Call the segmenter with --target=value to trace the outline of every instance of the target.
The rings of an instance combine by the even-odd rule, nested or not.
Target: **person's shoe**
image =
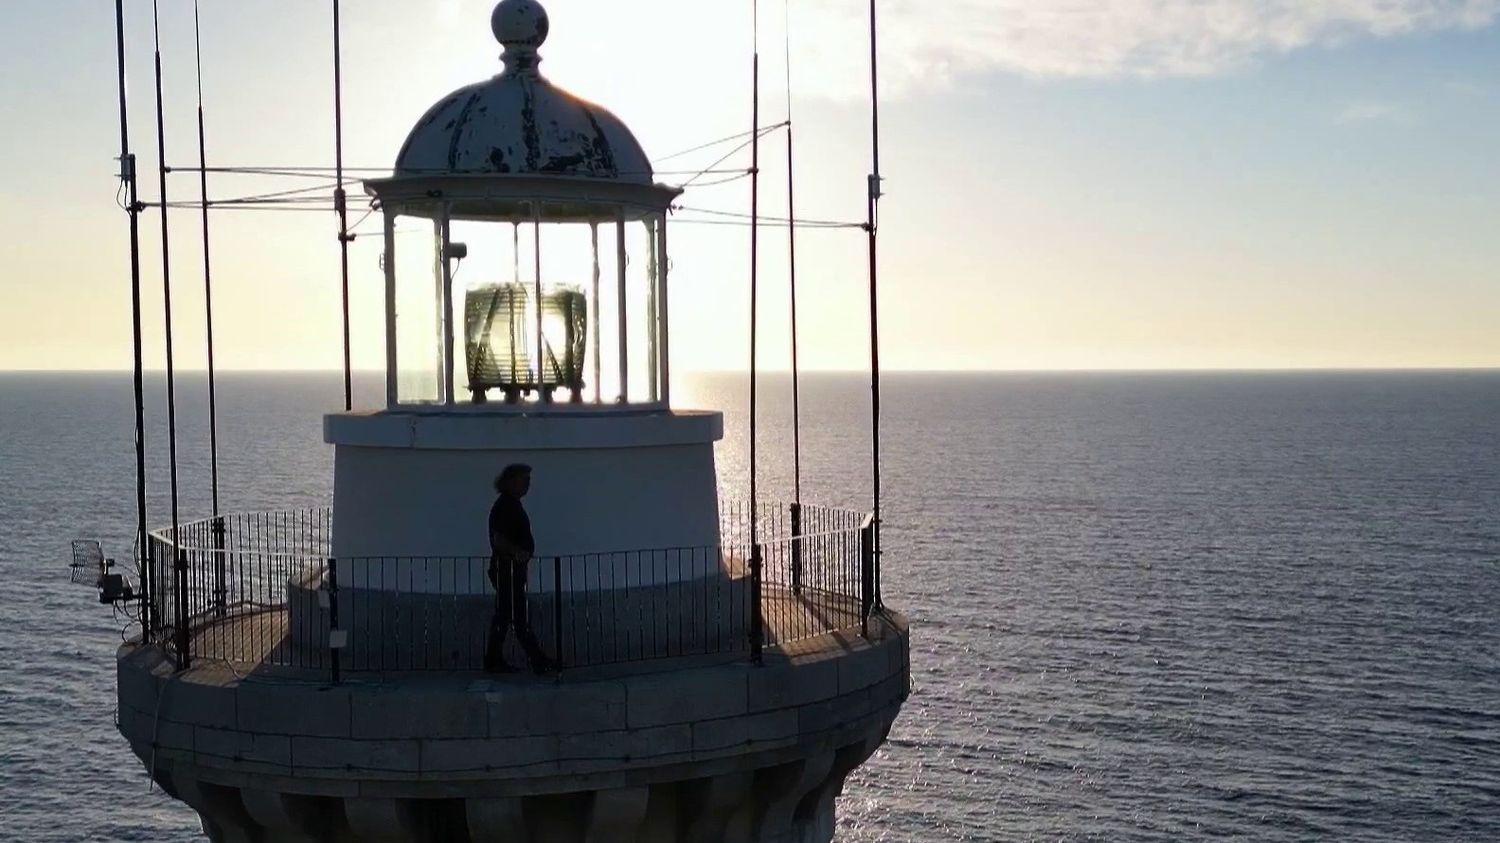
[[[534,673],[539,676],[545,676],[557,672],[557,664],[551,659],[545,656],[541,656],[531,661],[531,666]]]
[[[518,668],[503,660],[487,661],[484,668],[486,673],[497,674],[510,674],[518,672]]]

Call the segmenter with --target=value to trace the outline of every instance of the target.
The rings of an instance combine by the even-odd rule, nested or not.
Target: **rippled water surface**
[[[840,841],[1257,839],[1500,840],[1500,374],[1412,374],[891,376],[886,383],[886,602],[912,616],[914,692],[886,747],[852,778],[841,803]],[[0,840],[198,840],[194,814],[155,791],[113,727],[113,655],[124,623],[66,580],[67,539],[99,536],[110,553],[128,557],[134,513],[131,402],[128,376],[0,375],[0,578],[6,593],[0,649]],[[331,491],[331,452],[321,441],[319,414],[340,404],[337,376],[239,374],[221,380],[221,464],[226,509],[284,508],[326,502]],[[804,384],[804,497],[824,504],[863,505],[868,485],[867,391],[855,378],[815,376]],[[743,384],[723,377],[685,381],[678,402],[726,408],[728,433],[718,458],[727,493],[742,494],[746,474]],[[205,514],[208,482],[203,383],[187,377],[181,387],[183,517]],[[762,485],[789,495],[791,443],[785,380],[766,380]],[[164,419],[150,416],[153,524],[166,517]]]

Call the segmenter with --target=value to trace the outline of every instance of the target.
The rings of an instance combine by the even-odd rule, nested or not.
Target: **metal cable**
[[[741,150],[749,147],[758,152],[759,140],[780,126],[773,127],[747,133],[751,135],[750,139],[736,146],[685,182],[678,186],[685,189],[695,183],[702,175],[706,174]],[[752,162],[752,166],[749,174],[753,179],[758,175],[757,169],[758,158]],[[758,78],[758,51],[755,58],[757,80]],[[758,103],[754,107],[758,112]]]
[[[783,123],[765,127],[758,127],[746,132],[739,133],[698,145],[655,159],[653,163],[658,163],[680,157],[738,139],[744,138],[757,132],[768,132],[780,128],[787,124]]]
[[[751,215],[745,213],[680,205],[673,205],[672,210],[749,220]],[[864,228],[865,223],[831,220],[799,219],[794,222],[800,227]],[[794,221],[788,217],[769,217],[762,215],[759,218],[762,223],[772,222],[787,223]]]

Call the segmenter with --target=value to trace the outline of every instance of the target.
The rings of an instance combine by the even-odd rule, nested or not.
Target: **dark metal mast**
[[[794,531],[798,531],[801,501],[800,416],[800,381],[798,335],[796,234],[796,213],[794,185],[794,145],[793,138],[791,65],[789,0],[786,1],[786,93],[787,107],[786,132],[787,201],[790,304],[793,434],[794,500],[798,515],[794,517]]]
[[[347,197],[344,188],[341,65],[341,25],[339,0],[332,0],[335,113],[335,152],[336,174],[335,205],[339,220],[338,240],[340,244],[341,262],[342,324],[344,393],[344,404],[346,412],[352,409],[352,383],[350,327],[349,260],[349,243],[353,239],[348,232]]]
[[[875,601],[880,605],[880,545],[881,499],[880,421],[881,375],[879,357],[878,287],[878,203],[881,196],[877,34],[877,0],[869,0],[870,83],[871,113],[872,170],[868,178],[866,230],[868,241],[869,301],[871,379],[872,504],[874,521],[875,587]]]
[[[209,220],[209,206],[207,188],[206,137],[204,118],[199,4],[195,0],[194,8],[195,57],[197,80],[197,124],[200,165],[200,209],[201,213],[207,355],[212,515],[216,522],[220,514],[218,456],[215,353]]]
[[[796,214],[794,180],[793,98],[792,85],[790,0],[784,0],[784,44],[785,54],[787,217],[791,352],[791,383],[793,426],[792,437],[794,495],[789,514],[792,534],[792,585],[794,593],[800,594],[802,590],[803,568],[803,550],[801,538],[803,531],[801,483],[800,411],[800,387],[796,239]]]
[[[197,98],[197,119],[200,193],[207,358],[207,380],[209,415],[210,466],[212,518],[211,527],[214,553],[214,608],[221,616],[226,611],[227,591],[227,560],[223,553],[225,546],[225,532],[220,508],[217,421],[216,377],[209,217],[209,204],[207,186],[206,137],[203,101],[203,84],[200,15],[199,2],[194,1],[194,37]]]
[[[751,634],[752,655],[756,663],[760,662],[764,634],[761,601],[762,569],[761,548],[758,541],[758,501],[757,428],[758,402],[758,259],[759,209],[760,85],[758,39],[758,0],[752,0],[752,12],[755,19],[752,27],[754,42],[752,65],[752,134],[750,254],[750,372],[749,395],[749,507],[750,521],[753,617]]]
[[[162,68],[158,3],[153,0],[154,57],[161,233],[165,339],[171,520],[174,546],[179,544],[179,500],[176,423],[175,369],[170,271],[170,258],[165,131],[162,86]],[[174,551],[174,567],[176,590],[175,632],[177,637],[178,668],[186,668],[189,663],[186,595],[187,583],[186,559],[180,551]]]
[[[116,0],[118,91],[121,154],[120,160],[129,229],[133,344],[133,380],[135,435],[137,529],[136,537],[142,560],[140,575],[143,596],[141,619],[144,640],[150,637],[154,605],[152,601],[153,578],[149,544],[147,537],[142,331],[139,214],[142,209],[139,201],[134,154],[130,152],[129,135],[123,0]]]

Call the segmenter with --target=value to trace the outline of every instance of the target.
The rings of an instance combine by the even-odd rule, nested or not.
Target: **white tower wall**
[[[330,415],[325,420],[325,439],[335,446],[335,470],[333,555],[341,559],[365,557],[479,557],[488,555],[487,515],[495,497],[493,479],[507,463],[524,463],[533,467],[532,490],[525,500],[540,557],[598,554],[665,548],[710,548],[719,544],[719,511],[713,445],[722,435],[722,416],[717,413],[638,413],[595,411],[572,415],[481,412],[410,413],[388,412]]]

